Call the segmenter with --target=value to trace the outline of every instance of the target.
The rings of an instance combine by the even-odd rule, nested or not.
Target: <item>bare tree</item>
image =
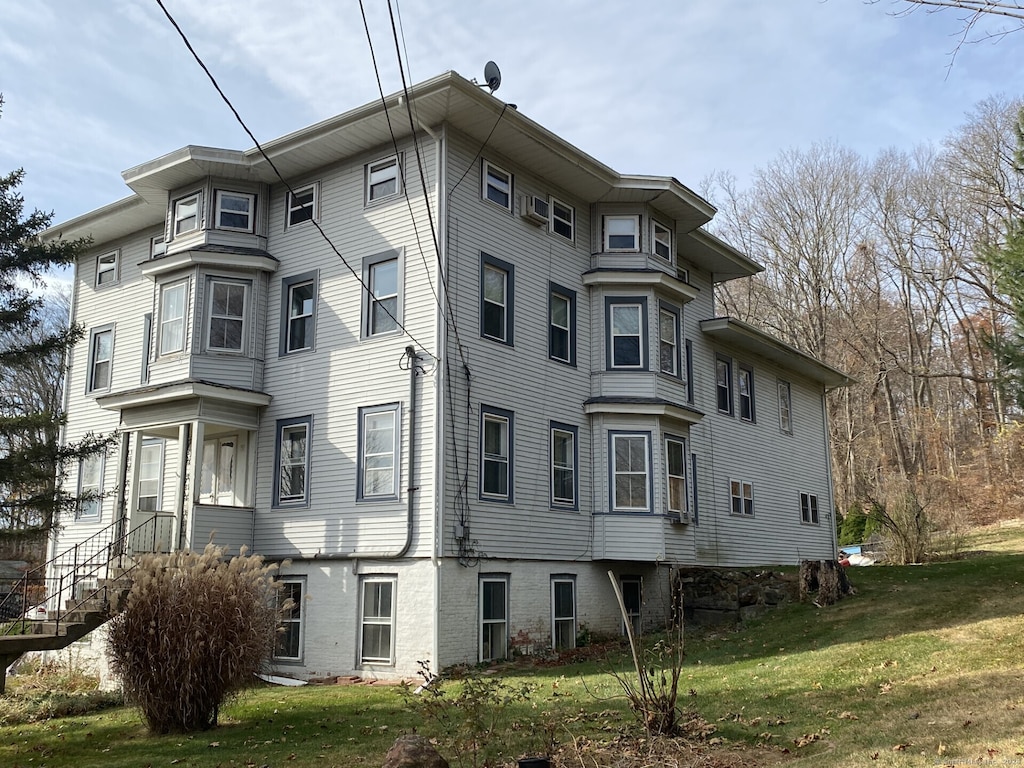
[[[1016,0],[894,0],[904,6],[901,10],[894,13],[898,16],[905,16],[922,9],[929,13],[956,10],[962,11],[959,40],[953,52],[954,57],[963,44],[1002,38],[1009,34],[1024,29],[1024,2]],[[996,29],[982,29],[985,19],[1009,20],[1009,24]],[[870,4],[876,4],[880,0],[865,0]]]

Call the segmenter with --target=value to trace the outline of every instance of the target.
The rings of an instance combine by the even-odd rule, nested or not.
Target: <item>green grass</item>
[[[967,546],[987,554],[935,565],[850,569],[857,594],[835,606],[792,605],[772,612],[737,631],[689,631],[682,701],[716,726],[715,740],[705,748],[749,765],[873,766],[961,765],[979,760],[997,764],[1024,764],[1024,557],[1024,527],[1008,527],[976,533]],[[378,766],[396,736],[414,729],[430,735],[429,725],[416,717],[394,686],[354,685],[256,689],[224,709],[218,729],[191,736],[151,736],[136,713],[124,708],[0,728],[0,766],[283,766]],[[512,707],[502,725],[513,757],[542,749],[549,730],[565,751],[566,765],[583,765],[589,749],[631,730],[631,717],[605,662],[589,661],[554,668],[514,664],[499,670],[506,680],[535,685],[531,704]],[[21,694],[14,691],[0,701],[0,723]],[[620,654],[617,668],[628,669]]]

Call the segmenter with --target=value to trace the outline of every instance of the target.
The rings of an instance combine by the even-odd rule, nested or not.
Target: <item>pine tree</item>
[[[75,445],[60,445],[60,428],[63,423],[59,393],[66,350],[82,336],[82,329],[67,324],[48,322],[46,300],[41,290],[46,273],[53,268],[72,264],[88,241],[43,240],[38,236],[50,223],[53,215],[36,210],[25,214],[25,202],[19,190],[24,178],[23,168],[0,177],[0,531],[50,530],[60,509],[74,506],[75,498],[62,487],[60,479],[67,464],[106,449],[109,439],[90,436]],[[46,396],[47,387],[56,387],[56,396]]]

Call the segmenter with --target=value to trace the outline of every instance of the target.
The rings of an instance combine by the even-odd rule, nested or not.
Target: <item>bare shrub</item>
[[[124,611],[112,620],[108,637],[108,653],[112,668],[121,679],[126,700],[139,707],[151,730],[159,733],[196,731],[216,726],[220,704],[249,684],[273,651],[279,619],[272,576],[278,565],[265,565],[261,557],[241,554],[227,561],[224,548],[208,544],[202,554],[186,551],[141,556]]]
[[[885,544],[886,557],[892,562],[899,565],[924,562],[932,548],[932,537],[935,527],[929,515],[919,486],[910,478],[890,478],[882,485],[876,498],[871,498],[871,509],[868,515],[877,523]]]

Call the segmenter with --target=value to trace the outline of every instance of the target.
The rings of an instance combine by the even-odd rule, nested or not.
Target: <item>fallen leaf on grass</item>
[[[905,750],[912,745],[908,743],[906,744],[901,743],[893,746],[891,751],[896,751],[901,752]]]
[[[851,712],[845,711],[839,714],[838,717],[839,719],[856,720],[860,719]]]
[[[813,733],[811,734],[806,734],[794,740],[795,745],[799,748],[806,746],[820,740],[821,736],[817,733]]]

